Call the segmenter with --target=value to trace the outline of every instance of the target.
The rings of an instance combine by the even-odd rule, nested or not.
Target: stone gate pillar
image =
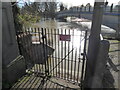
[[[14,26],[14,22],[12,10],[11,4],[9,2],[5,2],[3,3],[2,4],[2,77],[3,75],[2,85],[4,88],[9,85],[13,84],[15,82],[22,76],[25,74],[25,69],[26,71],[25,65],[25,61],[23,57],[23,56],[20,55],[19,52],[18,46],[16,38],[15,30]]]

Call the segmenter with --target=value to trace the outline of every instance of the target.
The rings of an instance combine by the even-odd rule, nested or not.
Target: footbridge
[[[115,31],[120,32],[119,27],[120,29],[120,12],[105,12],[103,15],[103,20],[102,24],[107,26],[111,28],[117,30]],[[57,12],[56,15],[57,13],[57,18],[61,18],[72,17],[76,17],[88,19],[88,20],[92,20],[93,12],[85,11],[81,11],[77,12],[79,11],[66,10],[65,11]]]

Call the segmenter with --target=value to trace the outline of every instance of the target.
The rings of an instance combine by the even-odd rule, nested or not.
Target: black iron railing
[[[26,69],[31,72],[35,74],[40,74],[46,76],[52,76],[67,80],[68,81],[75,83],[81,83],[84,79],[84,75],[86,60],[85,54],[86,54],[87,36],[87,31],[81,31],[74,29],[57,29],[39,28],[33,28],[29,27],[31,28],[24,28],[22,32],[21,33],[17,35],[19,39],[19,43],[21,54],[25,57],[26,63]]]

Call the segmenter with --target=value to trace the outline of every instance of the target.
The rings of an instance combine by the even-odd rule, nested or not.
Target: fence
[[[37,75],[50,76],[57,77],[66,80],[75,84],[79,84],[83,81],[84,77],[85,66],[86,62],[85,58],[87,41],[87,31],[81,31],[73,29],[58,29],[40,28],[33,28],[29,27],[31,28],[25,28],[17,35],[18,37],[18,41],[20,49],[21,54],[25,57],[26,63],[26,67],[27,71],[29,71]]]

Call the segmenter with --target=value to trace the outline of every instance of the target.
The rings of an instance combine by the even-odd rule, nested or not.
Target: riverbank
[[[115,68],[110,66],[110,71],[112,74],[115,81],[114,84],[115,89],[116,88],[120,88],[120,56],[119,58],[120,52],[120,41],[114,40],[109,40],[110,44],[109,55],[112,61],[115,65],[116,67],[119,71],[115,71],[114,69]]]

